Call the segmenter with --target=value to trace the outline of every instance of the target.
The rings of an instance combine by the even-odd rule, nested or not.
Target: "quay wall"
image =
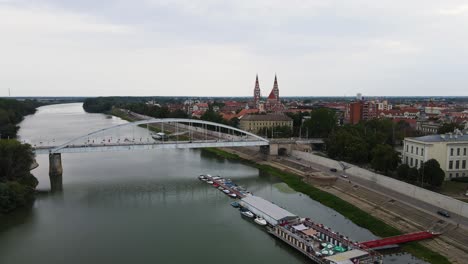
[[[382,175],[377,173],[348,164],[343,163],[350,166],[350,168],[346,170],[347,174],[367,180],[386,188],[391,189],[399,193],[444,209],[453,213],[468,217],[468,203],[463,202],[447,196],[421,188],[417,186]],[[342,167],[338,161],[316,155],[309,153],[292,150],[292,156],[324,166],[337,169],[342,171]]]

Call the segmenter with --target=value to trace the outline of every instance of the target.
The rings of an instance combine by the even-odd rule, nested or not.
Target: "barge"
[[[373,264],[382,263],[382,255],[360,243],[351,240],[347,237],[338,233],[323,225],[315,222],[308,218],[302,218],[289,212],[277,205],[260,197],[251,195],[241,199],[239,203],[242,207],[250,211],[258,217],[265,219],[268,223],[267,232],[288,244],[296,249],[318,264]]]

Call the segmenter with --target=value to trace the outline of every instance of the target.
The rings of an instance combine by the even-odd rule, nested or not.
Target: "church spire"
[[[279,89],[278,87],[277,76],[275,72],[274,86],[273,87],[272,93],[273,92],[277,100],[279,101]]]
[[[256,106],[257,106],[260,100],[261,95],[260,90],[259,82],[258,77],[258,73],[256,76],[256,79],[254,91],[254,102]]]

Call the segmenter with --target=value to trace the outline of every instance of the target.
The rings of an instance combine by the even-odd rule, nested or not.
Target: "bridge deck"
[[[129,150],[139,150],[162,149],[173,149],[196,148],[219,147],[234,147],[257,146],[261,146],[268,145],[268,142],[257,140],[229,141],[215,140],[207,140],[203,141],[171,141],[143,143],[138,142],[132,143],[120,144],[116,143],[96,144],[70,145],[59,150],[55,153],[69,153],[92,152],[120,151]],[[52,152],[57,147],[53,146],[41,146],[33,148],[36,154],[47,154]]]

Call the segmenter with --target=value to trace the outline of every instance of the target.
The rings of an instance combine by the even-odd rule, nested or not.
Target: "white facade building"
[[[420,168],[421,164],[431,159],[437,160],[445,174],[445,180],[449,180],[458,177],[464,177],[468,176],[468,134],[464,134],[457,130],[455,133],[440,135],[431,135],[413,138],[405,138],[404,142],[404,146],[402,154],[402,163],[409,165],[409,167]]]

